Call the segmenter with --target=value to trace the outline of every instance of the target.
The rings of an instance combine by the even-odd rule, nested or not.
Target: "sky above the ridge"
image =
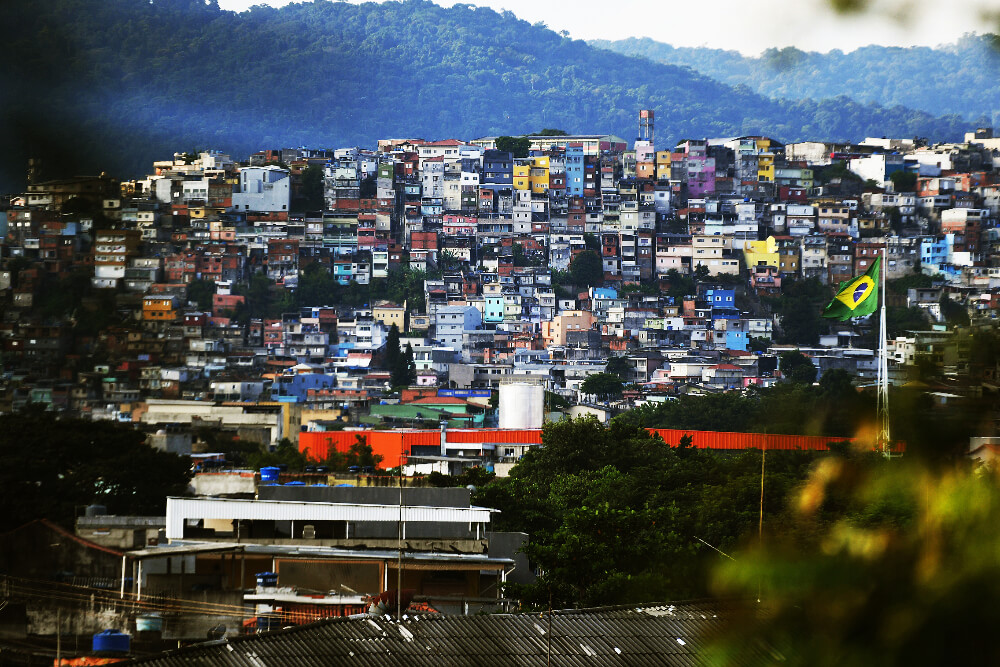
[[[647,37],[676,46],[702,46],[739,51],[745,55],[757,55],[766,48],[792,46],[808,51],[851,50],[870,44],[889,46],[936,45],[952,43],[967,32],[1000,32],[1000,0],[870,0],[869,11],[846,16],[835,14],[827,0],[716,0],[712,2],[692,2],[685,0],[480,0],[466,3],[511,11],[520,18],[533,23],[540,21],[555,31],[567,30],[574,39],[623,39],[629,37]],[[290,0],[218,0],[223,9],[241,11],[258,4],[286,5]],[[442,6],[452,6],[458,0],[434,0]]]

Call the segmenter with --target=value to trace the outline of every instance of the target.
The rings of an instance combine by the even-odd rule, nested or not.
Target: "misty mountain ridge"
[[[856,140],[869,135],[928,136],[938,140],[957,140],[971,125],[959,116],[938,117],[919,110],[858,103],[845,96],[826,100],[776,100],[752,91],[748,85],[729,86],[688,68],[605,51],[517,18],[514,14],[460,4],[446,9],[424,0],[357,5],[323,0],[279,8],[259,6],[238,14],[199,0],[8,0],[4,7],[14,29],[0,48],[6,64],[0,76],[4,90],[14,91],[0,113],[0,142],[8,148],[0,175],[0,190],[22,189],[27,157],[43,158],[43,178],[104,171],[127,179],[148,173],[152,162],[183,150],[212,147],[240,157],[264,148],[305,145],[315,147],[370,146],[383,137],[461,138],[528,133],[552,126],[574,133],[612,133],[631,141],[636,135],[638,109],[655,109],[657,146],[671,146],[685,138],[764,134],[783,140]]]
[[[845,95],[865,104],[875,102],[888,106],[898,105],[922,110],[934,115],[958,114],[970,122],[988,125],[1000,125],[1000,38],[992,34],[967,34],[954,43],[933,47],[892,47],[869,45],[846,53],[835,49],[827,53],[805,51],[792,47],[767,49],[755,57],[745,56],[736,51],[702,47],[676,47],[648,38],[632,38],[614,41],[590,40],[591,45],[621,54],[648,58],[655,62],[684,66],[729,85],[746,85],[756,92],[775,99],[828,98]]]

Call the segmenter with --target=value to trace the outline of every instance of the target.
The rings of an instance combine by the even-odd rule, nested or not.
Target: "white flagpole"
[[[877,438],[877,446],[886,457],[891,456],[889,424],[888,388],[887,345],[886,305],[886,282],[888,237],[883,248],[881,267],[882,299],[880,314],[880,331],[878,365],[877,412],[878,433]]]

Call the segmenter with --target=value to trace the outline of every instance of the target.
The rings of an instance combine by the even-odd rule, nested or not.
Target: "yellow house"
[[[774,182],[775,176],[775,165],[774,154],[770,153],[761,153],[758,157],[758,181],[763,182]]]
[[[773,236],[769,236],[765,241],[745,241],[743,248],[745,263],[748,268],[761,265],[779,267],[779,256],[777,242]]]
[[[532,158],[532,162],[529,173],[530,187],[533,194],[542,194],[548,191],[549,187],[549,166],[550,158],[547,156],[536,156]]]
[[[389,329],[394,323],[400,333],[408,331],[408,327],[407,314],[405,304],[402,306],[390,303],[382,303],[377,305],[373,308],[372,315],[374,321],[380,321]]]
[[[656,173],[657,180],[669,180],[671,176],[672,155],[670,151],[658,151],[655,153]]]
[[[517,190],[526,190],[530,189],[530,172],[531,170],[530,163],[517,161],[513,167],[513,188]]]

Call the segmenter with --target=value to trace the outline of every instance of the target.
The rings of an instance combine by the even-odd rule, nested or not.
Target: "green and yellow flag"
[[[841,321],[871,314],[877,309],[878,297],[878,284],[881,258],[878,257],[864,274],[845,282],[841,282],[837,293],[834,298],[825,308],[822,314],[824,318],[836,319]]]

